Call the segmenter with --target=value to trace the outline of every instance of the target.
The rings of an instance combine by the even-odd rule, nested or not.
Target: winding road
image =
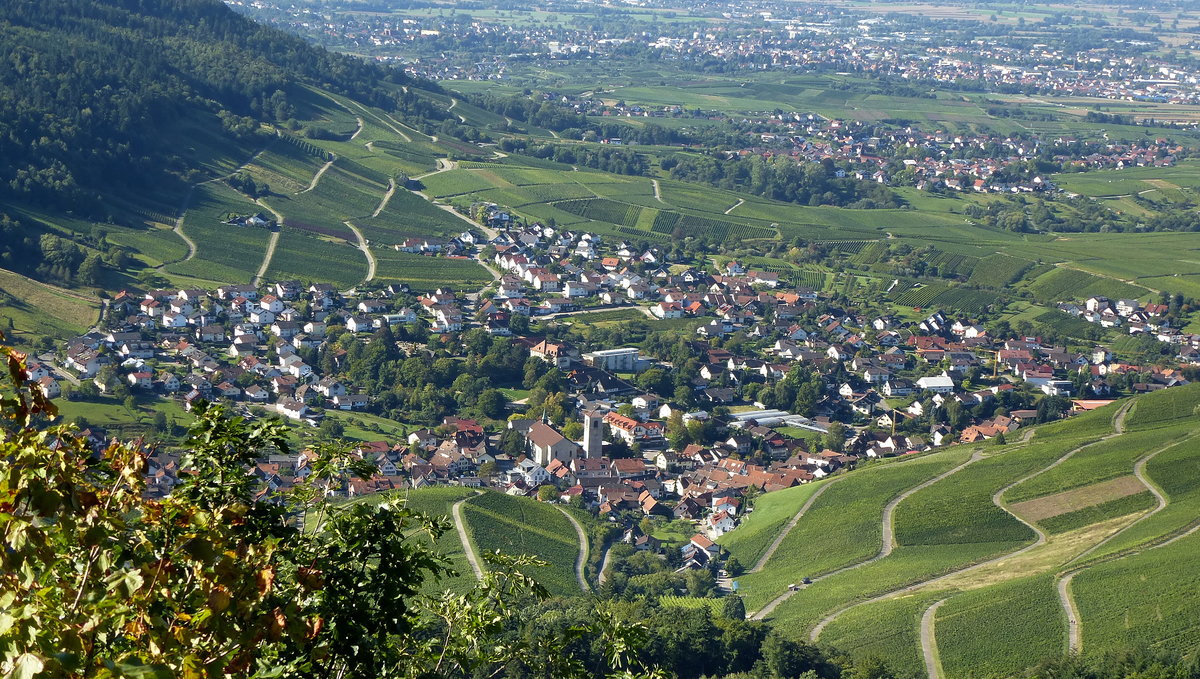
[[[389,178],[388,187],[381,201],[371,216],[372,218],[376,218],[386,207],[394,193],[396,188],[396,184],[394,178]]]
[[[612,546],[610,545],[605,551],[604,555],[597,578],[599,584],[603,585],[607,578],[607,572],[610,565]]]
[[[940,679],[944,676],[935,641],[935,624],[936,612],[948,599],[942,599],[931,606],[925,611],[922,617],[920,627],[920,637],[924,662],[928,676],[932,679]]]
[[[482,580],[484,574],[474,550],[474,546],[467,533],[462,516],[461,506],[468,498],[463,498],[452,505],[452,517],[467,560],[473,571],[477,580]]]
[[[589,554],[589,543],[585,532],[581,524],[568,512],[560,506],[555,506],[570,522],[573,526],[580,541],[580,546],[579,553],[576,560],[575,569],[578,582],[583,592],[588,594],[592,591],[590,585],[587,581],[585,575],[585,567]]]
[[[363,253],[367,260],[368,264],[368,273],[362,282],[368,282],[375,278],[377,266],[377,262],[373,254],[369,249],[367,241],[359,229],[348,220],[343,222],[355,234],[358,249]]]
[[[843,573],[869,565],[887,557],[893,552],[895,547],[894,528],[894,515],[896,507],[908,497],[954,474],[985,456],[980,452],[976,452],[965,462],[939,475],[925,481],[899,494],[885,506],[882,517],[882,539],[880,551],[873,557],[835,570],[811,579],[812,584]],[[789,590],[770,602],[750,618],[760,620],[771,613],[775,608],[800,590]],[[812,638],[814,642],[825,624],[832,621],[836,615],[825,620],[814,629]]]
[[[336,157],[334,154],[333,158],[328,161],[317,170],[307,188],[301,190],[295,193],[300,194],[314,190],[317,186],[322,176],[334,163]]]
[[[183,232],[183,225],[195,188],[200,184],[193,184],[188,190],[180,207],[178,216],[173,227],[173,231],[185,242],[188,248],[188,253],[181,261],[187,261],[193,259],[197,251],[197,247],[194,241]]]
[[[729,215],[734,210],[739,207],[745,203],[744,199],[739,198],[737,203],[725,211],[724,212],[725,215]]]
[[[277,246],[284,221],[283,215],[268,205],[260,198],[255,200],[256,204],[268,210],[275,217],[277,226],[271,233],[269,239],[262,263],[256,273],[251,279],[251,283],[258,284],[265,275],[269,267]]]

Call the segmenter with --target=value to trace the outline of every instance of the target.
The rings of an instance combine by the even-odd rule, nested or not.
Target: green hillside
[[[1200,425],[1193,414],[1200,397],[1200,384],[1147,395],[1064,422],[1038,427],[1026,438],[1011,437],[1010,444],[945,450],[900,463],[853,472],[818,494],[760,571],[738,578],[749,610],[788,629],[793,636],[833,644],[857,658],[887,657],[898,671],[922,675],[932,657],[940,677],[1010,675],[1043,659],[1060,659],[1068,649],[1086,654],[1145,648],[1186,653],[1200,638],[1200,611],[1196,608],[1194,567],[1180,567],[1196,554],[1196,502],[1200,495]],[[761,519],[752,517],[720,541],[731,553],[750,564],[814,492],[766,495]],[[889,519],[895,538],[890,550],[880,549],[881,526]],[[813,584],[789,594],[785,585],[815,575]]]

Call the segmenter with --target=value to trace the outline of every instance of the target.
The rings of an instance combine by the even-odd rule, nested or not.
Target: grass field
[[[737,529],[723,536],[717,541],[744,565],[747,569],[757,562],[787,523],[800,508],[823,484],[811,483],[800,486],[766,494],[756,499],[752,512],[745,516]]]
[[[90,324],[98,319],[99,301],[88,301],[88,296],[84,292],[71,291],[35,281],[19,274],[0,269],[0,326],[14,342],[20,343],[35,336],[61,338],[82,333]]]

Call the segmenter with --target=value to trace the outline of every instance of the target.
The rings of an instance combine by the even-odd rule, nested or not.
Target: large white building
[[[602,350],[583,354],[582,357],[587,365],[612,372],[633,372],[638,370],[640,365],[639,349],[634,348],[626,348]]]

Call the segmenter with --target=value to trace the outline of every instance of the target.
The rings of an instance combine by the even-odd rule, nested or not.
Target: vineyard
[[[947,307],[971,314],[979,314],[984,312],[997,301],[994,294],[960,286],[952,286],[940,283],[933,283],[923,286],[910,288],[898,294],[893,292],[895,304],[917,308]]]
[[[642,208],[631,204],[619,202],[603,198],[562,201],[554,204],[558,208],[591,220],[606,222],[612,224],[633,227],[637,225]]]
[[[905,291],[894,298],[895,303],[916,308],[924,308],[929,307],[934,298],[950,289],[947,285],[937,283],[921,286],[915,286]]]
[[[1041,301],[1051,303],[1072,300],[1084,300],[1091,296],[1106,296],[1113,299],[1142,297],[1148,294],[1147,289],[1120,281],[1098,276],[1082,271],[1060,267],[1041,275],[1030,284],[1028,288],[1035,298]]]
[[[1002,288],[1010,284],[1021,277],[1033,264],[1027,260],[997,254],[980,259],[973,268],[968,279],[969,284],[983,287]]]
[[[485,269],[473,260],[444,257],[432,257],[400,252],[390,249],[373,249],[377,264],[377,279],[382,281],[395,280],[407,283],[416,291],[430,291],[449,284],[456,289],[469,288],[477,288],[492,279]]]
[[[935,268],[940,275],[967,276],[979,261],[976,257],[940,251],[937,254],[929,258],[926,262],[931,268]]]

